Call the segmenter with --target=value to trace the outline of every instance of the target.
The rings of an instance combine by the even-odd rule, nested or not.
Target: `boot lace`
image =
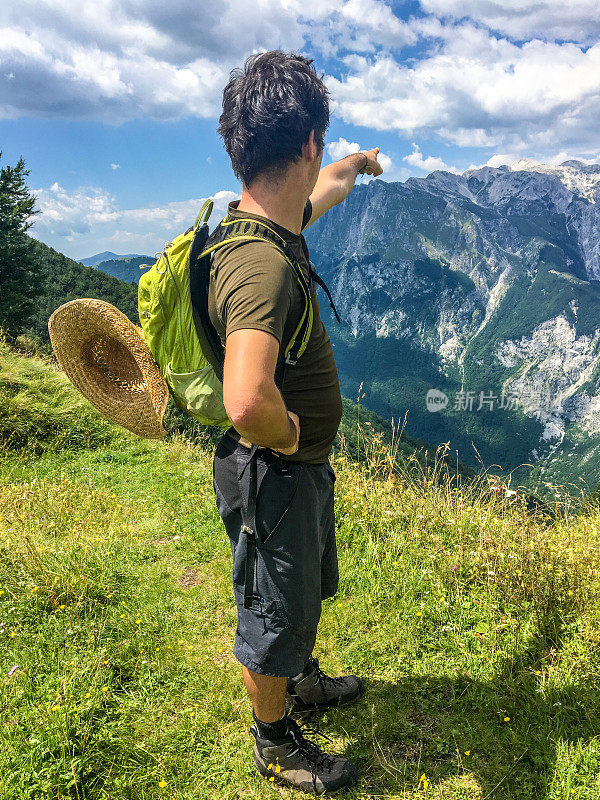
[[[330,741],[329,737],[322,733],[316,725],[304,725],[302,729],[294,720],[288,719],[288,726],[289,733],[296,746],[296,750],[292,751],[289,755],[293,755],[297,753],[305,759],[311,771],[314,792],[317,792],[316,781],[319,773],[331,773],[336,759],[331,755],[325,752],[315,743],[306,738],[305,733],[314,736],[319,736],[326,740]]]
[[[347,680],[343,677],[332,677],[323,672],[319,665],[318,658],[310,657],[308,662],[316,676],[320,686],[324,694],[327,687],[331,688],[344,686]]]

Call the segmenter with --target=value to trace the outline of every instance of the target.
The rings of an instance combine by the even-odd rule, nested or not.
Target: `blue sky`
[[[556,164],[570,157],[597,162],[600,150],[597,122],[600,110],[600,19],[597,0],[422,0],[415,2],[364,0],[205,0],[201,4],[182,0],[7,0],[0,7],[0,146],[3,164],[25,157],[40,210],[33,231],[39,238],[72,257],[84,257],[99,251],[151,253],[192,221],[201,199],[216,194],[218,212],[240,191],[216,132],[221,92],[230,70],[251,53],[278,47],[311,55],[325,76],[333,99],[326,162],[359,148],[381,147],[386,180],[422,177],[437,168],[460,172],[483,165],[510,164],[524,157]]]

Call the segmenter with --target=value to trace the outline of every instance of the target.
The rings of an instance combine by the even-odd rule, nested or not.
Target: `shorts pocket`
[[[326,462],[326,469],[331,478],[333,483],[335,483],[336,479],[336,475],[334,470],[329,462]]]
[[[257,499],[256,512],[256,520],[257,534],[259,546],[266,544],[279,527],[290,510],[298,489],[301,466],[281,460],[268,460],[266,471],[261,481]]]

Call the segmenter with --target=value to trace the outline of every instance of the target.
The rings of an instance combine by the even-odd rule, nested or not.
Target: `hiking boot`
[[[365,688],[361,679],[353,675],[333,678],[328,676],[322,671],[316,658],[311,657],[302,673],[288,680],[286,708],[291,715],[300,716],[334,707],[341,707],[351,704],[364,693]]]
[[[320,795],[333,795],[348,789],[357,783],[358,777],[355,765],[349,760],[337,755],[324,752],[313,742],[307,739],[298,725],[294,720],[288,719],[287,733],[284,738],[273,741],[260,738],[256,724],[249,729],[256,739],[253,755],[255,765],[260,774],[272,781],[292,787],[309,794]]]

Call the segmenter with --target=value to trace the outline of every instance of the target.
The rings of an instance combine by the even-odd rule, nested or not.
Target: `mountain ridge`
[[[102,251],[104,252],[80,259],[74,259],[85,266],[90,266],[94,267],[102,262],[107,261],[143,257],[138,254],[132,254],[120,255],[110,251]]]
[[[102,261],[96,264],[93,268],[98,271],[105,273],[128,283],[133,283],[137,285],[141,274],[141,268],[153,264],[155,260],[154,256],[141,255],[137,256],[125,256],[114,259]]]
[[[345,331],[328,324],[346,395],[353,396],[362,379],[366,387],[365,403],[387,418],[408,416],[408,432],[437,444],[450,439],[472,463],[480,457],[513,471],[528,460],[534,464],[532,480],[566,479],[585,463],[585,478],[595,485],[600,467],[600,442],[597,437],[596,409],[600,407],[598,356],[600,344],[600,206],[596,202],[600,188],[600,166],[571,161],[556,166],[523,161],[509,167],[482,167],[459,174],[441,171],[395,184],[376,180],[356,188],[346,200],[312,225],[306,234],[315,262],[328,281],[347,325]],[[480,404],[480,393],[519,392],[519,409],[504,408],[484,419],[485,406],[476,410],[447,407],[439,415],[426,412],[425,396],[430,387],[451,393],[474,392],[468,401]]]

